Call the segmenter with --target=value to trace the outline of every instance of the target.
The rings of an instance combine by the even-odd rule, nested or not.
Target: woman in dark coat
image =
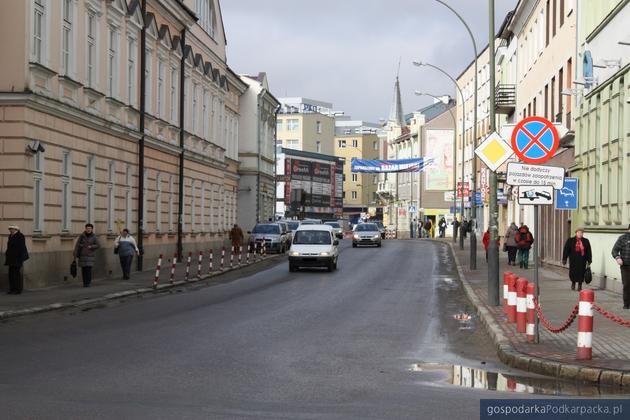
[[[82,269],[82,278],[84,287],[90,287],[92,276],[92,267],[94,266],[96,257],[96,251],[100,248],[100,244],[96,236],[93,231],[93,225],[89,223],[85,225],[85,230],[76,241],[75,247],[73,253],[73,258],[78,260],[78,264]]]
[[[29,257],[25,242],[24,236],[20,231],[18,225],[12,225],[8,228],[10,233],[5,254],[5,265],[9,267],[9,281],[10,289],[8,294],[20,294],[23,290],[23,279],[21,269],[24,261],[26,261]]]
[[[568,239],[565,244],[562,259],[563,265],[566,264],[568,258],[569,263],[569,275],[571,282],[571,289],[575,291],[575,284],[578,283],[578,291],[582,289],[582,285],[587,266],[591,264],[592,260],[592,253],[589,240],[583,237],[583,229],[577,229],[575,236]]]

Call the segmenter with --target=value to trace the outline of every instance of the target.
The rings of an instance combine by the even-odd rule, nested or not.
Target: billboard
[[[285,203],[293,212],[328,213],[337,213],[341,215],[343,195],[343,164],[339,162],[324,162],[301,157],[287,157],[285,159],[285,177],[287,181],[285,185]]]
[[[425,144],[427,156],[433,159],[430,170],[426,171],[425,182],[425,190],[452,190],[453,186],[453,171],[454,167],[453,146],[453,130],[434,130],[426,130],[426,139]]]

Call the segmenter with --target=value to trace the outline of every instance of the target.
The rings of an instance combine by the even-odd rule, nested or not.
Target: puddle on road
[[[522,376],[506,373],[496,372],[478,368],[472,368],[460,365],[437,363],[419,363],[412,365],[411,372],[425,373],[429,375],[438,373],[446,377],[441,380],[431,381],[466,388],[509,393],[522,393],[542,395],[569,396],[593,396],[630,395],[630,389],[594,385],[589,383],[575,382],[567,382],[541,376]]]

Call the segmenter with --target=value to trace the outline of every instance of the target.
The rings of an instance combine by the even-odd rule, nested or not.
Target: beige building
[[[277,117],[277,146],[286,148],[330,155],[334,155],[335,115],[332,109],[332,104],[301,97],[292,97],[288,98],[278,98],[282,105]]]
[[[371,217],[377,217],[378,199],[376,195],[379,178],[378,174],[362,173],[351,173],[351,158],[368,159],[379,159],[380,150],[378,133],[379,125],[377,124],[343,118],[336,118],[336,132],[334,144],[334,155],[345,159],[343,172],[344,176],[343,188],[344,196],[344,216],[350,219],[359,217],[361,213],[370,213]]]
[[[4,0],[0,5],[0,34],[6,42],[0,67],[0,160],[1,225],[19,224],[26,237],[31,257],[24,269],[27,288],[65,282],[75,240],[86,222],[92,222],[103,248],[99,253],[94,277],[118,276],[118,263],[111,250],[116,233],[126,225],[143,246],[145,268],[154,267],[157,255],[196,251],[223,242],[230,224],[236,222],[239,96],[248,88],[226,65],[225,38],[218,0],[147,0],[144,14],[139,0]],[[6,246],[6,236],[2,236],[2,247]]]

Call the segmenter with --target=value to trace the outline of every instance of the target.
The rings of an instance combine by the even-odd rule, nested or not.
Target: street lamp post
[[[447,8],[454,13],[465,27],[472,41],[474,52],[474,107],[473,118],[474,122],[473,131],[473,151],[477,148],[477,132],[478,84],[478,52],[475,39],[469,26],[459,13],[443,0],[434,0]],[[477,266],[476,256],[477,252],[476,223],[476,158],[473,153],[471,163],[472,167],[471,192],[471,223],[472,227],[470,241],[470,268],[474,270]],[[494,34],[490,37],[494,40]]]
[[[462,165],[461,198],[460,221],[460,249],[464,250],[464,235],[463,228],[464,206],[464,170],[465,132],[465,100],[461,89],[454,78],[447,72],[441,68],[432,64],[418,61],[412,62],[416,66],[427,66],[439,71],[452,81],[460,95],[462,102],[462,111],[463,115],[462,122]]]
[[[449,110],[453,123],[454,130],[453,139],[453,209],[454,219],[455,219],[457,211],[456,210],[457,205],[456,200],[456,196],[457,170],[456,172],[457,162],[456,144],[457,138],[457,126],[456,119],[453,113],[452,109]],[[442,101],[442,99],[436,96],[429,93],[416,91],[415,94],[419,96],[428,96],[438,101]],[[457,233],[455,221],[453,219],[453,241],[455,244],[457,237]]]

